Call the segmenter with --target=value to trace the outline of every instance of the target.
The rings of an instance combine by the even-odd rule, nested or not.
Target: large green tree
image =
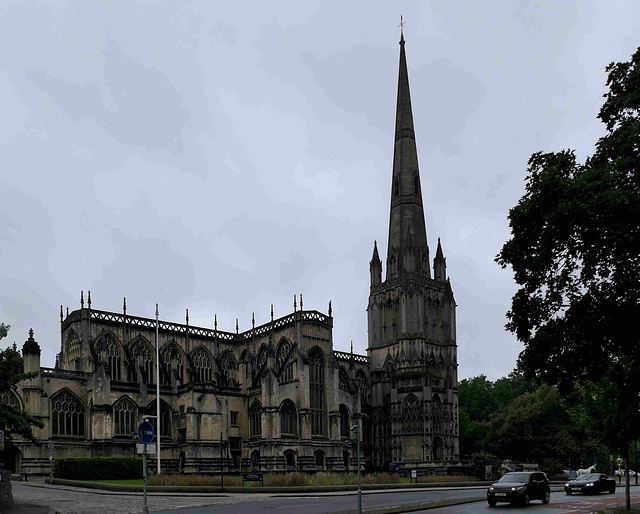
[[[521,374],[511,373],[508,377],[504,377],[492,382],[484,375],[462,380],[459,385],[460,427],[460,447],[462,455],[469,457],[475,453],[487,451],[488,442],[491,438],[492,427],[490,421],[510,406],[515,399],[524,394],[535,390],[536,386],[533,382],[525,379]],[[500,457],[509,457],[503,452],[496,452]]]
[[[42,423],[19,408],[11,405],[0,403],[0,429],[5,431],[5,435],[10,445],[13,435],[19,435],[25,438],[33,439],[32,428],[34,426],[43,427]],[[23,360],[15,345],[0,351],[0,392],[9,391],[13,391],[20,381],[34,377],[36,373],[24,373]],[[0,323],[0,340],[6,336],[10,326]]]
[[[538,377],[559,387],[563,394],[589,386],[596,392],[601,391],[609,409],[600,431],[604,438],[627,454],[629,442],[640,436],[640,332],[634,327],[640,313],[640,48],[629,61],[608,65],[608,91],[598,117],[606,125],[606,134],[598,140],[593,155],[580,165],[572,151],[534,154],[529,161],[525,194],[508,214],[512,238],[505,243],[496,260],[503,267],[511,266],[519,288],[513,298],[507,326],[525,344],[517,365],[528,378]],[[630,502],[627,487],[627,507]]]

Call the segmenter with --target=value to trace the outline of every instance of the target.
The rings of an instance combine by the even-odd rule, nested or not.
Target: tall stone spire
[[[390,211],[389,238],[387,253],[387,279],[405,276],[409,273],[416,272],[430,277],[429,253],[422,199],[416,146],[404,41],[403,34],[400,41],[400,56],[393,165],[391,207]]]

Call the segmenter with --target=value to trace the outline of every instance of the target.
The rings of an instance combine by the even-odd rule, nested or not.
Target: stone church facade
[[[244,332],[223,330],[189,326],[188,310],[184,324],[129,315],[125,302],[121,313],[93,309],[90,293],[81,296],[80,309],[60,313],[61,346],[54,368],[40,367],[40,348],[31,331],[22,349],[26,371],[38,371],[38,377],[22,382],[16,390],[3,392],[0,401],[17,405],[45,423],[43,429],[34,429],[35,441],[17,441],[16,467],[31,474],[49,472],[49,441],[53,442],[53,457],[132,456],[135,452],[135,430],[144,415],[149,415],[160,432],[162,472],[275,471],[343,472],[356,470],[356,441],[352,426],[360,427],[363,462],[367,469],[416,469],[421,473],[450,473],[460,469],[458,426],[458,401],[455,303],[439,239],[432,271],[427,241],[403,36],[400,42],[400,61],[389,231],[385,279],[376,243],[370,265],[371,284],[368,305],[368,343],[367,356],[333,350],[333,313],[329,303],[327,313],[304,309],[302,294],[294,299],[293,313],[269,321]],[[161,402],[158,414],[156,395],[159,380]],[[156,372],[156,329],[160,367]]]

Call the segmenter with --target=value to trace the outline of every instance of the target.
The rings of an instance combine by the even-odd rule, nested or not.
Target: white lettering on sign
[[[141,443],[136,443],[136,450],[137,454],[156,454],[157,452],[157,448],[155,443],[151,444],[146,444],[146,452],[145,449],[145,444]]]

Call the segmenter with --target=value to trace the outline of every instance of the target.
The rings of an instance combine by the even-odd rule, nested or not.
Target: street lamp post
[[[351,427],[351,431],[355,431],[356,435],[357,445],[357,467],[358,489],[358,513],[362,514],[361,488],[360,462],[360,432],[359,425],[357,424]]]

